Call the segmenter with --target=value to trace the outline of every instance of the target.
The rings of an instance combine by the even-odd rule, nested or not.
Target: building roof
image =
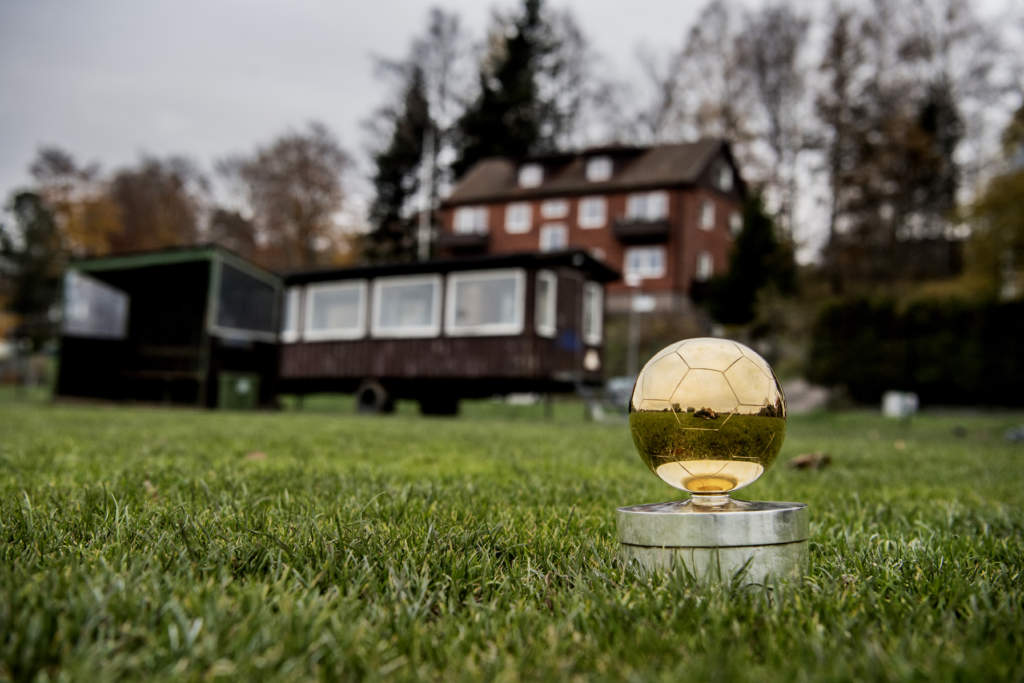
[[[98,272],[142,268],[188,262],[218,259],[253,275],[276,284],[279,280],[279,275],[263,268],[246,259],[230,249],[215,243],[199,243],[190,245],[172,246],[158,249],[127,252],[77,259],[69,263],[69,268],[84,272]]]
[[[390,263],[318,270],[306,270],[293,272],[283,276],[287,286],[323,281],[425,273],[444,273],[470,270],[504,268],[537,268],[567,266],[583,270],[593,281],[610,282],[620,279],[619,273],[583,250],[572,249],[550,252],[531,252],[492,254],[477,256],[416,262]]]
[[[515,159],[497,157],[485,159],[474,165],[458,183],[443,205],[448,205],[572,194],[597,193],[695,184],[713,159],[723,153],[732,164],[732,156],[727,143],[721,139],[706,138],[695,142],[644,147],[630,146],[610,146],[591,148],[575,153],[563,153]],[[588,181],[585,174],[586,164],[591,157],[609,156],[613,163],[613,175],[606,181]],[[537,163],[544,168],[544,180],[538,187],[525,188],[518,186],[518,168],[527,163]]]

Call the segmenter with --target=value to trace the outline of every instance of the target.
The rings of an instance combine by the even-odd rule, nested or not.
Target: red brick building
[[[442,205],[438,249],[444,255],[515,252],[583,248],[622,273],[624,279],[608,286],[608,309],[613,312],[625,308],[630,284],[652,297],[658,310],[686,308],[691,285],[725,271],[733,238],[742,225],[741,202],[746,189],[727,143],[713,138],[691,143],[643,147],[614,146],[524,159],[494,158],[483,160],[469,170]]]

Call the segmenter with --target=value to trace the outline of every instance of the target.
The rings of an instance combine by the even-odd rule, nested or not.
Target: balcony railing
[[[668,238],[670,233],[670,222],[666,219],[650,220],[625,217],[615,219],[613,226],[613,232],[620,242],[633,244],[665,242]]]
[[[490,237],[489,233],[441,233],[438,237],[438,248],[452,252],[467,253],[486,251],[489,245]]]

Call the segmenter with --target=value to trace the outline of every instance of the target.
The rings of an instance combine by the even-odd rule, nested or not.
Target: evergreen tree
[[[730,266],[727,274],[713,279],[707,286],[706,301],[712,317],[719,322],[727,324],[746,324],[754,319],[758,292],[771,286],[784,294],[790,294],[795,290],[796,270],[792,248],[777,237],[775,222],[766,211],[761,194],[751,194],[746,200],[744,206],[744,225],[735,242],[730,257]]]
[[[457,178],[481,159],[492,156],[522,156],[533,152],[546,151],[554,140],[543,137],[546,107],[539,101],[537,77],[542,58],[553,50],[549,34],[545,31],[541,0],[525,0],[522,11],[499,36],[481,67],[479,75],[479,94],[457,122],[457,158],[452,167]]]
[[[54,336],[55,330],[49,312],[58,299],[61,283],[61,274],[65,259],[65,250],[58,225],[53,213],[40,196],[33,192],[21,192],[12,197],[10,209],[15,221],[14,227],[0,226],[0,256],[11,268],[7,309],[21,318],[22,335],[31,341],[33,350],[39,350],[45,342]]]
[[[420,189],[425,140],[428,134],[435,134],[425,87],[424,71],[416,64],[409,69],[399,108],[378,113],[391,119],[390,137],[385,147],[373,155],[375,170],[373,178],[375,196],[369,212],[371,231],[364,239],[363,256],[370,260],[412,260],[416,251],[415,234],[417,218],[412,203]]]

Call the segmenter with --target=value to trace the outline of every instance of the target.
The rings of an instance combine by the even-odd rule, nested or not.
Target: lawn
[[[509,410],[481,401],[458,420],[423,419],[408,411],[378,419],[331,412],[329,403],[277,414],[231,414],[164,409],[0,403],[0,679],[413,679],[749,681],[858,680],[1022,680],[1024,670],[1024,445],[1004,442],[1003,431],[1024,421],[1022,414],[920,416],[908,424],[861,413],[790,418],[785,445],[777,463],[740,498],[807,501],[812,507],[811,567],[805,580],[781,590],[697,586],[678,575],[644,578],[616,561],[614,507],[670,499],[674,492],[645,470],[624,424],[587,424],[576,405],[558,405],[550,421],[533,409]],[[822,471],[791,471],[782,463],[807,451],[827,451],[834,463]]]

